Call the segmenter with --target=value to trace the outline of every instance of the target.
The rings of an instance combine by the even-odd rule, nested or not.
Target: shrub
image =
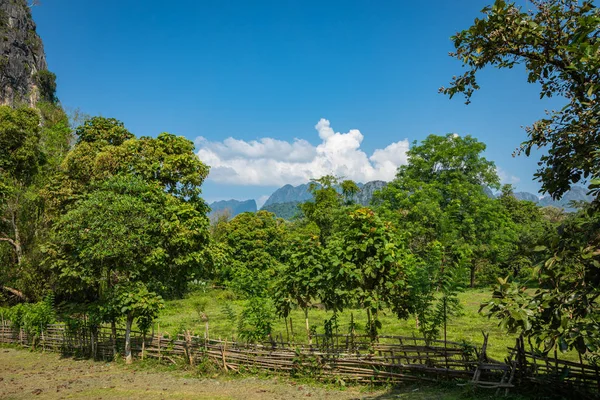
[[[263,340],[267,338],[272,333],[272,322],[275,318],[273,306],[270,300],[265,298],[253,297],[248,302],[246,306],[240,314],[238,329],[240,339],[252,342]]]

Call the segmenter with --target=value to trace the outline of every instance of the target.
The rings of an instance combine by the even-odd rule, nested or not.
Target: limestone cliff
[[[0,0],[0,104],[18,105],[23,104],[34,105],[40,98],[39,82],[48,76],[43,77],[44,73],[48,74],[46,60],[42,41],[36,31],[36,26],[32,19],[31,12],[26,0]],[[51,85],[55,84],[52,79]]]

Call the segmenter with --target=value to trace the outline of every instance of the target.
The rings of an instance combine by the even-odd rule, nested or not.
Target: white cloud
[[[289,142],[268,138],[248,142],[228,137],[222,142],[211,142],[199,136],[195,142],[199,149],[197,153],[200,159],[211,167],[209,179],[216,182],[237,185],[250,185],[273,186],[304,183],[311,179],[330,174],[362,182],[374,180],[393,180],[398,166],[406,164],[407,160],[406,152],[410,147],[407,139],[393,143],[382,149],[376,149],[370,157],[360,149],[364,136],[359,130],[353,129],[346,133],[335,132],[327,119],[321,119],[315,126],[321,140],[320,144],[315,147],[305,140],[299,139]]]
[[[516,176],[510,174],[506,171],[499,167],[496,167],[496,171],[498,176],[499,177],[502,184],[511,184],[515,185],[519,183],[520,182],[520,178]]]

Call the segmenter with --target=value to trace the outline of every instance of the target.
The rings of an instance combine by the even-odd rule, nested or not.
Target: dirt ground
[[[0,399],[145,399],[242,399],[246,400],[263,399],[352,399],[383,398],[383,392],[374,392],[366,393],[358,388],[349,388],[343,391],[299,383],[283,378],[271,378],[267,379],[252,377],[229,379],[225,377],[210,379],[187,376],[185,371],[163,371],[119,364],[62,358],[58,354],[34,352],[0,347]]]

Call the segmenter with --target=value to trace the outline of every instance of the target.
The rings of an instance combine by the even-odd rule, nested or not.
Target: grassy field
[[[236,336],[237,324],[235,319],[243,308],[245,301],[236,299],[229,290],[208,290],[204,292],[200,290],[191,293],[183,300],[168,301],[158,320],[161,332],[173,334],[184,329],[191,329],[195,334],[204,335],[205,324],[200,317],[199,309],[203,309],[209,319],[209,336],[222,338]],[[466,341],[473,344],[481,345],[483,338],[482,331],[489,333],[488,355],[502,361],[507,355],[507,346],[513,346],[515,342],[515,335],[508,335],[498,328],[498,323],[485,317],[478,313],[481,302],[488,300],[491,295],[490,290],[467,290],[459,296],[463,307],[462,316],[454,317],[448,321],[448,341]],[[413,319],[401,321],[391,314],[380,316],[383,324],[382,334],[413,336],[421,337]],[[357,328],[357,333],[364,333],[367,318],[364,310],[350,310],[339,315],[339,332],[347,334],[352,312]],[[304,316],[302,310],[294,310],[291,316],[296,342],[305,342],[307,337],[304,325]],[[317,326],[317,333],[324,333],[323,322],[331,317],[332,313],[317,309],[311,309],[309,316],[309,323]],[[274,331],[276,336],[287,340],[285,322],[281,319],[274,319]]]
[[[383,400],[390,399],[427,400],[434,399],[445,400],[493,398],[493,391],[475,392],[455,385],[435,386],[414,385],[393,389],[380,389],[376,391],[363,387],[336,388],[296,381],[282,377],[271,377],[226,375],[203,377],[194,371],[172,370],[154,363],[149,364],[139,361],[129,366],[119,363],[111,363],[61,358],[58,354],[25,351],[12,348],[0,347],[0,398],[5,400],[38,399],[130,399],[134,400],[175,399],[240,399],[247,400],[270,399],[362,399]]]

